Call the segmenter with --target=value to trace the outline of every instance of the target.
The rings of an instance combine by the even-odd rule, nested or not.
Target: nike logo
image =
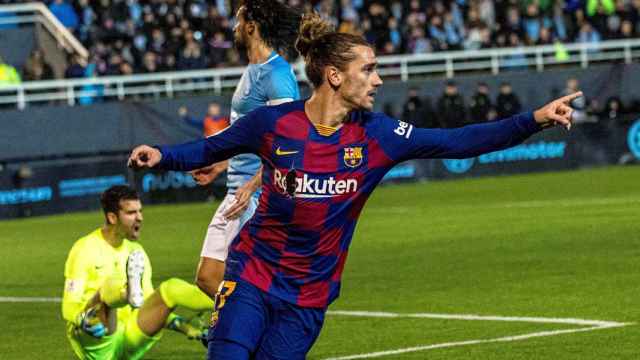
[[[280,149],[280,147],[279,146],[276,150],[276,155],[281,156],[295,154],[299,152],[300,151],[285,151]]]

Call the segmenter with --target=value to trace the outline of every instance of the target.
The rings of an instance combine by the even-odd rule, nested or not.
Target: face
[[[246,48],[247,44],[246,24],[245,15],[244,17],[245,7],[240,7],[236,14],[236,24],[233,29],[234,37],[234,43],[237,49],[242,49]]]
[[[356,55],[356,59],[349,63],[345,72],[339,72],[341,83],[339,89],[343,99],[347,104],[347,106],[353,109],[363,109],[372,111],[378,87],[383,83],[377,71],[377,60],[374,52],[370,47],[358,45],[351,49]]]
[[[116,226],[116,232],[120,238],[121,237],[131,240],[137,240],[139,237],[143,219],[142,210],[142,206],[140,200],[121,200],[119,204],[119,209],[117,214],[109,213],[108,216],[112,224]]]
[[[212,116],[218,116],[220,113],[220,106],[217,104],[213,103],[209,105],[208,110],[208,114]]]

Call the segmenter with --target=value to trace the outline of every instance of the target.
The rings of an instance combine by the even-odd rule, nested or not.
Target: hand
[[[86,333],[93,337],[98,338],[102,338],[106,333],[106,328],[97,316],[95,308],[92,308],[84,312],[79,315],[80,319],[80,328]]]
[[[220,173],[217,168],[217,163],[209,166],[191,171],[189,173],[198,185],[204,186],[212,183],[215,179]]]
[[[250,200],[253,194],[256,190],[252,181],[249,181],[237,190],[235,196],[235,200],[229,208],[224,212],[223,217],[229,220],[237,219],[245,212],[249,205]]]
[[[188,113],[187,107],[183,106],[182,106],[178,109],[178,113],[180,117],[185,117]]]
[[[134,148],[128,160],[128,166],[134,169],[149,168],[153,167],[159,163],[162,157],[161,153],[158,149],[151,147],[147,145],[141,145],[135,148]]]
[[[568,131],[571,127],[572,121],[572,114],[574,110],[568,104],[573,100],[583,95],[581,91],[559,98],[545,105],[534,112],[534,116],[535,120],[540,126],[544,128],[556,125],[563,125]]]

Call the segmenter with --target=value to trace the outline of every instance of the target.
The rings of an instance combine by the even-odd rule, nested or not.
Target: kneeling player
[[[106,220],[105,225],[80,239],[73,246],[65,264],[65,285],[62,307],[63,316],[67,323],[67,335],[74,351],[80,359],[139,359],[160,339],[164,327],[186,334],[190,338],[202,338],[206,331],[204,326],[196,326],[171,311],[178,306],[197,311],[211,310],[213,301],[195,286],[177,278],[166,280],[154,292],[151,280],[151,265],[143,247],[137,242],[143,218],[141,203],[136,191],[126,186],[113,186],[100,196]]]

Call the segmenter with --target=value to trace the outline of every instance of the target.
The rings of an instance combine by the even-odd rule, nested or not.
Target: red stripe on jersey
[[[265,217],[263,221],[260,224],[260,228],[256,234],[256,238],[268,243],[268,245],[280,251],[284,250],[286,246],[287,242],[287,230],[286,226],[282,223],[274,219]]]
[[[329,294],[329,281],[320,281],[302,285],[300,288],[299,294],[297,301],[297,305],[303,307],[320,307],[324,308],[327,306]]]
[[[273,273],[272,267],[263,262],[260,258],[251,255],[248,259],[240,276],[247,281],[251,283],[264,291],[268,291],[271,285],[273,278]]]
[[[345,265],[348,252],[349,251],[345,251],[340,254],[338,259],[338,263],[332,276],[331,281],[339,282]]]
[[[342,146],[338,145],[329,145],[324,143],[320,143],[309,140],[305,145],[303,164],[303,168],[308,172],[330,172],[334,173],[338,171],[338,153],[342,151]]]
[[[273,133],[266,133],[263,139],[262,145],[259,151],[259,155],[261,155],[263,159],[270,159],[272,155],[273,151],[273,145],[274,139],[275,137]]]
[[[249,255],[252,255],[253,249],[255,242],[254,238],[249,233],[248,227],[244,227],[240,232],[239,236],[241,240],[235,244],[234,250],[236,250]]]
[[[279,270],[287,275],[297,279],[304,279],[309,275],[311,266],[311,262],[313,257],[306,255],[298,254],[293,252],[287,251],[283,251],[279,263]]]
[[[358,218],[370,194],[371,193],[367,193],[359,192],[357,197],[353,198],[352,200],[350,209],[348,211],[348,219],[350,220],[357,221]]]
[[[309,201],[300,201],[296,202],[292,222],[298,229],[303,229],[306,231],[311,231],[321,233],[324,229],[324,220],[328,217],[329,203]]]
[[[377,140],[371,137],[368,144],[368,168],[373,169],[379,167],[384,167],[393,165],[394,161],[389,157],[385,153]]]
[[[342,237],[343,233],[342,229],[338,228],[326,228],[321,234],[321,238],[316,251],[316,254],[322,256],[338,256],[340,253],[340,240]]]
[[[340,145],[346,145],[356,143],[366,143],[366,135],[364,127],[361,124],[353,122],[348,122],[343,125],[342,131],[340,137]]]
[[[301,140],[305,140],[308,138],[311,124],[303,111],[293,111],[288,113],[277,120],[275,126],[275,134],[290,139]]]

